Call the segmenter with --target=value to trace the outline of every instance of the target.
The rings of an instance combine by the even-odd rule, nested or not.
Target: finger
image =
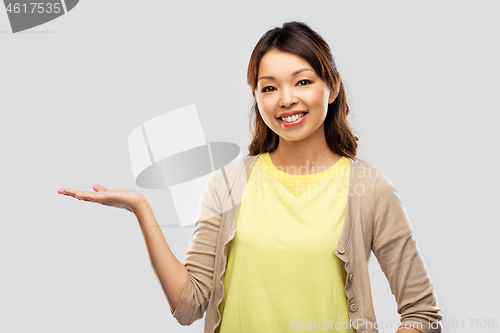
[[[74,196],[74,195],[76,191],[72,189],[68,188],[63,188],[65,189],[60,189],[58,192],[58,193],[66,195]]]
[[[76,191],[74,195],[75,198],[77,199],[86,200],[93,199],[95,198],[95,194],[94,192],[82,191]]]
[[[101,185],[97,184],[92,188],[97,192],[103,191],[107,191],[108,189]]]
[[[96,192],[86,191],[77,191],[75,194],[75,198],[86,199],[101,203],[109,199],[111,194],[114,192],[108,190],[107,192],[103,191]]]

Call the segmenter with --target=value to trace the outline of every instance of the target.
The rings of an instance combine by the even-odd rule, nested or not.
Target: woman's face
[[[328,105],[334,101],[339,91],[331,92],[327,85],[315,72],[306,60],[296,55],[279,51],[275,49],[271,49],[262,57],[259,68],[257,86],[254,93],[261,116],[266,124],[270,128],[283,139],[294,141],[301,140],[318,131],[324,135],[323,125],[327,112]],[[294,118],[285,118],[292,115]],[[294,119],[302,115],[302,118]]]

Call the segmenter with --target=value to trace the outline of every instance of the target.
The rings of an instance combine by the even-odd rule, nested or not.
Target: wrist
[[[137,215],[139,215],[151,208],[150,207],[149,203],[144,197],[134,209],[133,207],[133,212],[138,218],[139,216]]]

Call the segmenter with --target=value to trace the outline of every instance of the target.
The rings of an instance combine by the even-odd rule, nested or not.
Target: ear
[[[331,91],[329,96],[328,103],[328,104],[332,104],[335,100],[337,97],[339,93],[340,88],[340,84],[337,84],[334,90]]]

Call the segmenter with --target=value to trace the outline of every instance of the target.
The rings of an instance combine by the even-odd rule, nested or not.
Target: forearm
[[[177,305],[181,295],[188,281],[188,271],[184,265],[175,257],[168,245],[148,202],[146,201],[134,212],[137,218],[143,235],[145,240],[151,263],[154,271],[158,278],[163,289],[170,307],[174,311]]]

